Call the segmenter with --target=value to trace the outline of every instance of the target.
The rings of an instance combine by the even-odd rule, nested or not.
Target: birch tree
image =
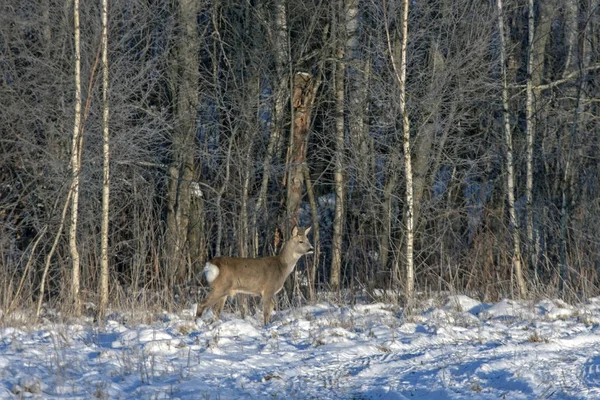
[[[290,78],[288,67],[290,55],[288,30],[287,23],[287,13],[284,0],[276,0],[274,14],[272,18],[274,28],[269,31],[269,36],[274,47],[276,79],[274,83],[275,87],[274,110],[274,121],[270,127],[270,134],[266,152],[263,164],[263,173],[257,201],[255,211],[252,218],[254,233],[254,253],[258,254],[259,242],[258,221],[259,215],[265,211],[267,196],[267,191],[271,173],[271,168],[282,133],[282,127],[284,111],[289,98]]]
[[[109,286],[108,240],[109,218],[110,182],[110,154],[109,131],[109,111],[108,88],[109,79],[108,62],[108,0],[102,0],[102,58],[103,80],[103,181],[102,204],[101,241],[101,266],[99,316],[100,321],[105,314],[106,308],[108,302]]]
[[[335,192],[335,205],[333,229],[332,242],[332,258],[330,276],[330,286],[333,291],[339,291],[342,260],[342,251],[344,216],[344,172],[343,168],[345,126],[344,125],[345,61],[344,59],[345,47],[344,39],[345,37],[345,12],[344,1],[339,1],[337,9],[333,14],[338,16],[338,20],[334,22],[333,26],[337,26],[337,43],[335,67],[334,89],[335,93],[335,127],[335,165],[334,170]]]
[[[502,0],[497,0],[498,20],[498,31],[500,42],[500,58],[502,81],[503,129],[505,140],[506,155],[507,195],[509,218],[512,235],[513,247],[512,265],[517,283],[518,293],[521,298],[526,298],[527,294],[527,290],[522,270],[520,244],[519,226],[516,214],[515,205],[514,163],[513,158],[513,151],[512,136],[510,122],[509,97],[506,66],[506,42],[504,30],[504,15],[502,5]]]
[[[388,50],[392,65],[394,76],[398,84],[399,106],[399,112],[402,122],[402,145],[404,154],[405,176],[406,181],[405,204],[406,220],[405,218],[406,232],[405,258],[406,266],[406,278],[405,297],[409,306],[412,301],[414,294],[414,285],[415,281],[414,272],[414,257],[413,253],[414,243],[414,234],[413,211],[414,207],[413,188],[413,181],[411,151],[410,129],[408,113],[406,109],[406,79],[407,57],[408,33],[408,18],[409,4],[408,0],[403,0],[400,18],[400,29],[401,37],[399,53],[400,59],[399,65],[394,54],[392,46],[392,41],[386,18],[385,28]],[[399,267],[395,266],[394,279],[397,279],[399,272]],[[383,6],[385,11],[386,5],[384,0]]]
[[[535,263],[536,258],[535,252],[531,250],[534,243],[533,214],[533,151],[535,127],[534,126],[534,98],[532,77],[534,56],[533,48],[535,35],[534,36],[535,27],[534,0],[528,0],[528,51],[527,70],[526,93],[526,194],[527,232],[528,245],[530,249],[530,266],[533,268],[536,274]]]
[[[69,239],[72,268],[71,297],[76,314],[79,314],[81,308],[80,289],[80,258],[77,243],[77,233],[79,202],[80,162],[81,158],[80,153],[81,149],[82,126],[81,125],[82,117],[81,66],[80,21],[79,0],[74,0],[73,22],[74,24],[74,67],[75,89],[75,111],[71,158],[72,181],[71,212],[71,223],[69,233]]]

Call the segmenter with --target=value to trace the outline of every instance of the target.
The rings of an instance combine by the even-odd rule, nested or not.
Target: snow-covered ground
[[[600,398],[600,297],[574,307],[557,300],[529,303],[506,300],[493,304],[483,304],[464,296],[453,296],[436,306],[433,301],[408,318],[396,307],[382,303],[340,307],[324,303],[276,313],[273,322],[263,329],[261,314],[241,320],[236,315],[224,313],[224,322],[214,322],[209,315],[198,321],[192,319],[192,310],[176,315],[164,313],[157,321],[149,325],[128,322],[125,314],[114,314],[101,329],[86,321],[79,324],[59,324],[46,321],[34,327],[18,328],[6,326],[0,328],[0,398],[87,399],[93,398],[126,399],[140,398],[227,399],[247,398],[384,399],[425,398],[488,399],[596,399]]]

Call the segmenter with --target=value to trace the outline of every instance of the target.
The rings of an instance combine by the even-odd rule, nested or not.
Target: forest
[[[464,293],[481,301],[549,296],[572,300],[600,295],[600,0],[103,0],[3,0],[0,5],[0,307],[3,313],[45,305],[75,312],[133,304],[162,307],[193,303],[205,284],[200,277],[205,261],[215,256],[256,257],[276,254],[294,226],[310,226],[315,253],[302,259],[286,284],[284,297],[293,304],[311,301],[328,292],[347,302],[359,295],[375,299],[384,295],[405,302],[436,292]]]

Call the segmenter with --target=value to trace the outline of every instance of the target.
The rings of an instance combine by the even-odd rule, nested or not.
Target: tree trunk
[[[568,1],[564,1],[563,10],[565,22],[564,33],[564,41],[566,49],[566,57],[563,74],[563,77],[569,73],[579,68],[578,39],[578,19],[579,9],[577,1]],[[543,5],[544,9],[547,9],[549,5]]]
[[[406,183],[406,278],[406,284],[405,295],[407,303],[410,305],[414,296],[414,274],[413,253],[414,231],[414,214],[413,179],[411,153],[410,128],[409,123],[408,113],[406,109],[406,76],[407,54],[408,24],[408,18],[409,0],[403,0],[402,32],[401,58],[399,79],[400,97],[400,111],[403,121],[403,146],[405,167]]]
[[[190,281],[199,280],[201,276],[202,263],[207,257],[207,240],[205,232],[205,227],[206,223],[204,207],[204,195],[198,183],[194,181],[192,188],[192,193],[191,210],[189,235],[190,249],[190,256],[192,267],[189,279]]]
[[[168,169],[167,210],[167,248],[169,269],[168,276],[168,288],[172,288],[176,280],[181,280],[185,273],[186,247],[188,240],[189,217],[191,200],[191,184],[193,179],[194,161],[194,142],[196,127],[198,104],[198,85],[199,79],[198,48],[200,48],[200,40],[197,30],[197,18],[200,6],[199,2],[192,0],[179,0],[178,5],[178,16],[181,30],[178,47],[176,94],[176,113],[175,130],[172,143],[173,157]]]
[[[554,1],[539,2],[537,7],[539,11],[538,22],[538,28],[535,27],[535,13],[536,7],[533,0],[529,0],[528,5],[529,9],[528,24],[528,51],[526,93],[526,190],[525,194],[526,200],[527,225],[526,230],[529,261],[530,267],[537,276],[537,264],[540,253],[539,245],[540,241],[535,232],[533,218],[535,212],[533,187],[534,151],[536,128],[536,119],[540,119],[536,100],[541,99],[542,91],[538,88],[542,81],[544,74],[544,67],[547,41],[550,34],[551,24],[555,7]]]
[[[431,73],[431,81],[429,87],[429,92],[430,100],[424,104],[424,112],[425,118],[416,134],[414,141],[413,180],[414,200],[414,212],[413,216],[414,224],[418,224],[420,218],[422,205],[428,182],[428,173],[432,165],[432,150],[436,134],[436,124],[439,120],[440,108],[442,101],[440,97],[438,89],[442,89],[445,66],[445,60],[443,55],[439,49],[439,44],[437,39],[432,39],[429,54]]]
[[[223,211],[221,205],[222,199],[225,192],[229,185],[232,147],[233,147],[234,139],[232,136],[229,140],[228,148],[226,156],[225,175],[223,182],[217,194],[216,204],[217,218],[217,234],[215,246],[215,256],[221,256],[221,245],[223,234],[224,223],[223,216]]]
[[[580,3],[574,2],[566,5],[565,20],[565,33],[567,40],[568,55],[565,65],[564,77],[568,77],[574,70],[579,72],[576,88],[564,88],[565,96],[575,98],[568,146],[566,150],[566,158],[560,184],[561,196],[560,246],[559,250],[560,258],[559,289],[562,295],[566,295],[567,283],[573,284],[573,270],[575,265],[569,265],[568,254],[568,243],[569,207],[573,204],[577,204],[577,196],[582,190],[576,190],[574,182],[577,178],[577,154],[581,151],[576,148],[576,140],[581,126],[586,127],[587,115],[594,115],[594,111],[589,112],[586,110],[588,102],[586,98],[588,80],[584,72],[589,65],[592,51],[588,51],[588,47],[592,41],[592,24],[589,17],[585,16],[584,20],[589,21],[582,30],[578,25],[578,19],[581,14],[585,15],[585,6]],[[598,12],[596,2],[590,2],[587,6],[588,10],[593,14]],[[566,104],[572,104],[569,98]],[[583,133],[586,128],[582,128]]]
[[[500,59],[502,74],[502,90],[503,112],[503,128],[505,137],[506,157],[508,210],[513,241],[513,255],[512,264],[517,282],[518,290],[520,298],[526,298],[527,294],[527,290],[523,274],[521,260],[520,245],[519,226],[515,208],[515,194],[513,153],[512,136],[510,124],[509,103],[509,98],[506,65],[506,46],[504,32],[504,14],[502,8],[502,0],[497,0],[498,16],[498,23],[500,42]]]
[[[312,227],[314,248],[314,252],[312,257],[313,261],[308,268],[308,272],[309,298],[312,303],[316,300],[315,289],[316,291],[316,276],[318,264],[320,256],[320,236],[319,217],[318,210],[308,166],[307,165],[304,171],[304,176],[306,187],[306,189],[312,213]]]
[[[284,224],[285,237],[288,238],[292,228],[299,225],[299,210],[302,199],[302,192],[304,177],[304,171],[306,167],[306,148],[310,129],[311,113],[315,95],[315,79],[311,74],[303,72],[299,72],[294,75],[293,90],[293,121],[292,130],[290,133],[290,141],[286,166],[287,173],[286,186],[287,184],[286,214],[287,218]],[[296,275],[292,274],[291,279],[286,280],[285,289],[291,299],[295,285]]]
[[[568,215],[569,195],[570,191],[572,163],[573,158],[575,138],[578,131],[579,118],[580,108],[582,97],[584,81],[583,77],[580,77],[576,97],[576,105],[573,112],[573,121],[571,127],[571,132],[569,146],[567,150],[567,156],[562,176],[561,187],[561,209],[560,232],[560,245],[559,250],[560,260],[559,283],[559,291],[564,297],[566,289],[565,284],[569,279],[570,271],[567,258],[568,234],[567,236]]]
[[[392,47],[392,41],[387,23],[387,18],[385,26],[388,49],[390,56],[395,77],[397,81],[399,90],[399,113],[402,119],[402,138],[404,157],[406,185],[406,245],[405,249],[406,267],[406,277],[405,298],[408,305],[411,305],[414,294],[414,263],[413,259],[414,237],[414,208],[413,185],[410,132],[408,113],[406,109],[406,77],[407,55],[408,31],[408,14],[409,4],[408,0],[403,0],[401,20],[400,65],[397,64]],[[395,267],[393,279],[399,282],[399,269]],[[397,266],[397,262],[393,263]]]
[[[393,154],[392,159],[388,166],[388,170],[390,170],[391,174],[384,187],[383,193],[382,216],[382,222],[381,233],[379,239],[380,265],[383,270],[386,271],[389,257],[392,228],[392,207],[393,193],[396,189],[398,177],[397,173],[398,165],[397,158],[400,156],[397,154]],[[396,277],[392,277],[391,282],[394,286]]]
[[[80,258],[77,246],[77,234],[79,195],[80,167],[80,137],[82,133],[81,119],[82,109],[81,80],[81,58],[79,4],[79,0],[74,0],[74,33],[75,57],[74,62],[75,84],[75,113],[74,128],[71,159],[73,193],[71,197],[71,222],[69,234],[70,251],[72,262],[71,298],[74,306],[75,314],[78,315],[81,310],[80,287]]]
[[[332,258],[330,276],[330,281],[331,291],[337,292],[340,288],[342,257],[343,232],[344,218],[344,179],[343,160],[345,148],[344,141],[345,132],[344,119],[344,81],[345,77],[344,48],[342,42],[343,34],[341,34],[339,40],[337,52],[337,59],[335,63],[335,76],[334,81],[336,118],[335,151],[335,168],[334,172],[335,190],[335,203],[332,242]],[[345,29],[344,18],[344,10],[339,10],[340,20],[337,25],[341,29]]]
[[[345,190],[346,196],[345,215],[348,221],[344,223],[346,229],[352,226],[358,226],[358,231],[362,233],[356,239],[363,243],[364,248],[358,250],[369,255],[369,248],[380,241],[374,238],[377,233],[378,210],[374,205],[378,203],[378,195],[374,183],[375,170],[374,166],[375,154],[373,150],[373,140],[369,133],[368,119],[369,109],[369,94],[368,90],[371,74],[370,53],[366,44],[361,46],[360,37],[361,33],[367,26],[360,11],[358,0],[345,0],[345,16],[346,36],[344,57],[346,73],[345,91],[347,95],[345,99],[345,120],[347,124],[346,130],[348,135],[346,154],[347,160],[346,165],[347,173],[345,178],[353,184],[351,196],[348,189]],[[360,262],[363,273],[363,282],[372,291],[376,282],[375,276],[379,265],[364,258],[363,260],[349,260],[349,263]]]
[[[254,231],[254,251],[257,255],[259,247],[259,234],[258,219],[261,213],[266,212],[266,202],[268,185],[270,177],[272,161],[280,142],[284,114],[289,97],[289,72],[287,69],[290,55],[289,54],[287,20],[287,15],[284,0],[276,0],[274,20],[275,30],[269,35],[273,38],[275,49],[275,59],[277,78],[275,92],[274,117],[274,122],[271,127],[268,145],[263,164],[263,174],[260,188],[252,223]]]
[[[239,248],[241,257],[249,257],[249,250],[252,250],[252,256],[257,257],[251,244],[249,213],[250,184],[254,174],[253,161],[253,151],[260,125],[260,116],[255,115],[255,124],[248,136],[248,141],[245,147],[243,156],[245,168],[242,172],[242,190],[240,216],[240,223]],[[252,108],[260,109],[260,76],[254,75],[248,80],[252,81],[248,103],[252,104]],[[249,117],[251,120],[253,117]]]
[[[108,88],[109,79],[108,62],[108,0],[102,0],[102,55],[103,77],[103,182],[102,205],[101,242],[101,260],[100,299],[98,311],[99,321],[104,317],[108,301],[109,289],[108,291],[109,280],[108,247],[109,213],[110,185],[110,173],[109,166],[110,158],[109,135],[109,111]]]
[[[45,258],[44,268],[40,282],[39,294],[34,323],[36,323],[40,315],[45,293],[45,287],[47,276],[49,271],[52,258],[55,252],[62,233],[66,218],[69,205],[71,201],[73,192],[73,186],[71,185],[65,201],[61,215],[60,223],[58,228],[52,245],[48,253]]]
[[[534,41],[535,20],[534,11],[534,0],[528,0],[528,55],[527,70],[526,93],[526,201],[527,223],[527,244],[529,251],[530,269],[533,269],[536,277],[537,282],[536,256],[534,251],[532,251],[534,242],[533,212],[533,150],[535,129],[534,124],[534,98],[532,76],[534,53],[533,49]]]
[[[314,99],[314,88],[315,80],[311,74],[303,72],[297,72],[294,77],[293,102],[293,129],[291,133],[289,153],[287,167],[287,199],[286,203],[287,217],[287,223],[290,228],[299,225],[299,209],[302,198],[303,178],[306,159],[306,149],[308,137],[310,130],[311,113]]]

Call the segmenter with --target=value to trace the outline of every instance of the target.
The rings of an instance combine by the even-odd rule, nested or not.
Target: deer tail
[[[204,269],[204,273],[207,280],[209,284],[213,282],[218,276],[220,272],[219,268],[214,264],[210,263],[212,262],[207,262],[205,265]]]

